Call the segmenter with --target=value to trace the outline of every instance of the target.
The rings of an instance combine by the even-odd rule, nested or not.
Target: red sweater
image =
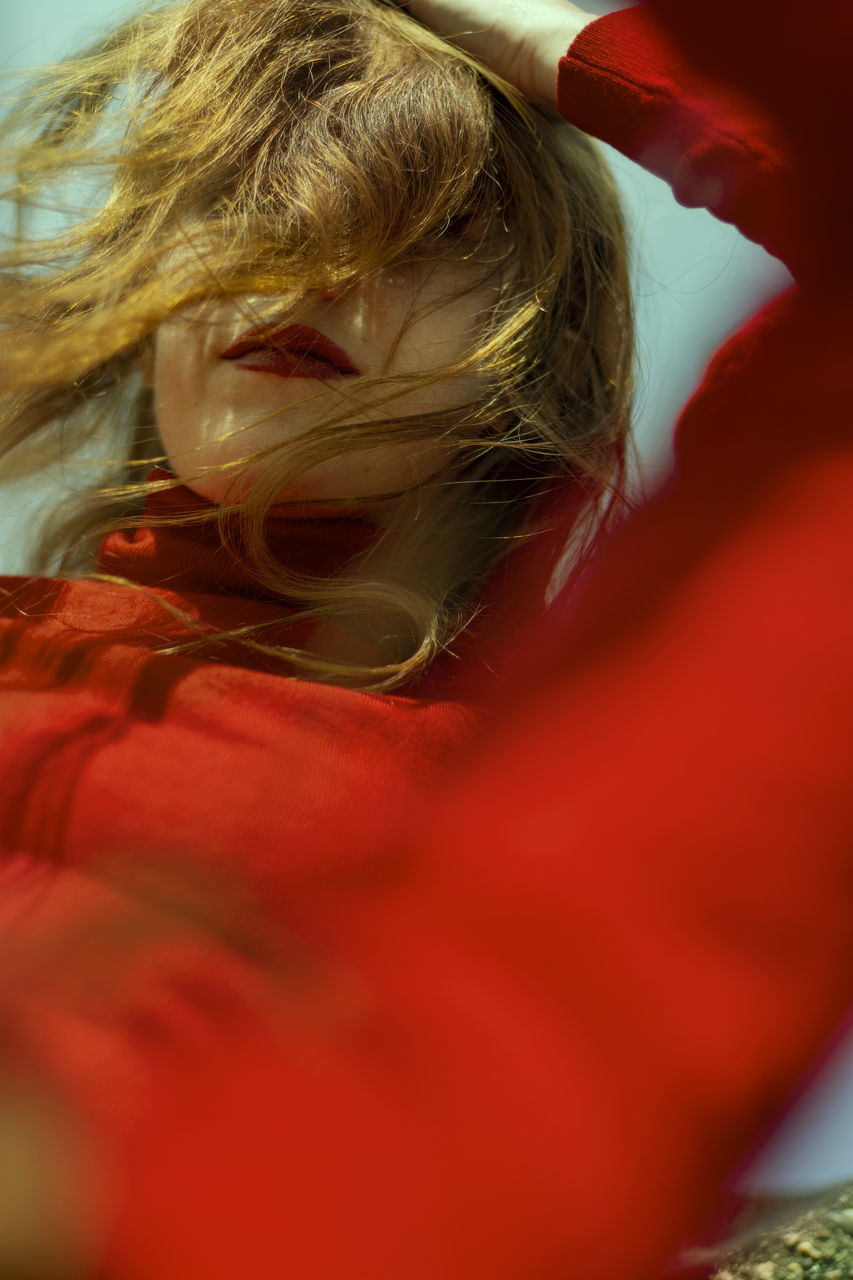
[[[695,76],[637,11],[589,26],[560,66],[559,101],[567,117],[667,173],[687,201],[711,193],[715,210],[786,256],[804,285],[718,356],[680,425],[677,471],[666,491],[608,544],[571,609],[553,610],[502,672],[514,686],[476,760],[382,841],[378,834],[430,751],[438,761],[468,730],[463,704],[360,696],[220,664],[163,665],[139,644],[50,645],[49,625],[9,623],[3,699],[12,728],[4,740],[5,827],[22,853],[6,858],[0,1004],[7,1045],[7,1071],[60,1104],[73,1127],[58,1170],[60,1205],[108,1280],[229,1280],[238,1275],[426,1280],[649,1277],[711,1216],[722,1179],[747,1152],[836,1027],[851,999],[851,558],[853,459],[849,430],[849,249],[827,195],[843,144],[837,89],[853,51],[846,0],[817,0],[821,69],[801,68],[801,27],[792,0],[753,1],[740,35],[731,0],[656,1],[675,39],[699,50],[716,85]],[[761,66],[742,60],[763,18]],[[831,88],[789,105],[791,91],[821,80]],[[45,587],[20,584],[29,610]]]
[[[116,584],[6,578],[0,634],[4,658],[0,679],[0,846],[65,865],[96,865],[101,859],[161,857],[170,849],[202,865],[232,864],[237,851],[269,849],[270,883],[266,883],[266,857],[251,868],[265,894],[283,888],[282,875],[298,875],[324,857],[350,858],[373,848],[389,827],[388,796],[403,804],[411,790],[425,785],[478,719],[472,707],[445,695],[383,696],[287,679],[275,659],[255,658],[233,641],[203,655],[158,653],[165,643],[191,640],[194,634],[163,606],[176,606],[206,627],[223,628],[265,623],[262,640],[294,644],[293,627],[268,625],[283,615],[281,603],[259,594],[239,558],[222,544],[215,525],[167,526],[110,535],[101,546],[98,569],[143,585],[145,593]],[[350,519],[271,520],[266,531],[272,548],[296,571],[328,574],[370,543],[376,527]],[[160,520],[210,506],[184,487],[153,495],[146,510]]]

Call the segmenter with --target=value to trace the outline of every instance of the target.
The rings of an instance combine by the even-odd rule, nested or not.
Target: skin
[[[177,313],[160,326],[155,337],[152,374],[156,419],[163,447],[173,471],[199,495],[213,502],[222,501],[233,473],[197,475],[201,471],[234,462],[259,449],[293,439],[347,406],[347,423],[357,424],[463,406],[478,392],[478,379],[474,373],[415,389],[406,379],[440,370],[468,352],[498,296],[499,283],[482,281],[483,270],[467,264],[431,263],[390,268],[342,293],[310,294],[299,300],[283,297],[274,315],[318,330],[345,351],[360,374],[343,380],[287,379],[247,369],[219,357],[247,330],[259,322],[251,304],[263,304],[265,317],[270,314],[270,298],[217,299]],[[363,509],[380,495],[407,489],[430,477],[446,460],[449,446],[438,441],[410,442],[347,452],[313,467],[280,497],[281,502],[333,501],[341,507]],[[375,375],[401,377],[399,392],[388,402],[388,387],[367,384]],[[249,472],[229,498],[238,496],[249,480]],[[289,514],[312,515],[311,509],[291,510]]]

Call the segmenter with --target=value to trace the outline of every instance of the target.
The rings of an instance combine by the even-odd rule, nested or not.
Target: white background
[[[790,282],[785,270],[762,250],[704,212],[679,208],[665,185],[614,153],[608,152],[632,212],[636,242],[635,278],[640,340],[640,387],[637,431],[650,485],[666,474],[672,427],[678,412],[695,385],[711,352],[743,319]],[[762,1154],[742,1176],[741,1187],[770,1194],[798,1193],[853,1177],[853,1038],[850,1034]],[[0,69],[4,71],[43,64],[84,46],[138,6],[115,0],[0,0]],[[0,573],[21,572],[26,566],[26,530],[32,496],[0,489]],[[589,0],[587,8],[599,14],[622,6],[615,0]]]

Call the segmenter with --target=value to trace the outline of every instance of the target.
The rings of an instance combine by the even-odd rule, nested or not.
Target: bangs
[[[244,4],[228,0],[205,7],[204,29],[177,30],[168,64],[151,88],[149,107],[122,161],[126,178],[138,188],[139,203],[162,211],[166,193],[174,218],[203,209],[215,238],[219,274],[231,262],[237,290],[279,288],[295,272],[309,289],[363,275],[440,240],[447,251],[458,245],[462,254],[493,239],[503,220],[501,186],[495,170],[495,102],[489,86],[466,61],[430,49],[430,37],[394,11],[371,4]],[[180,144],[176,149],[175,120],[181,119]],[[281,38],[269,39],[273,25]],[[198,92],[206,81],[211,93]]]

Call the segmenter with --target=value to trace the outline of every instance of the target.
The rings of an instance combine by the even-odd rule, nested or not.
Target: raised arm
[[[681,204],[706,208],[764,246],[796,271],[801,261],[790,156],[769,119],[740,92],[714,82],[694,70],[643,7],[632,7],[598,19],[564,0],[544,0],[524,5],[512,0],[415,0],[407,7],[412,14],[482,60],[545,112],[558,110],[569,122],[624,153],[669,183]]]
[[[520,90],[527,98],[545,111],[555,112],[556,106],[555,81],[557,64],[573,42],[596,17],[566,0],[540,0],[531,4],[520,0],[425,0],[414,0],[405,7],[416,18],[479,59]]]

